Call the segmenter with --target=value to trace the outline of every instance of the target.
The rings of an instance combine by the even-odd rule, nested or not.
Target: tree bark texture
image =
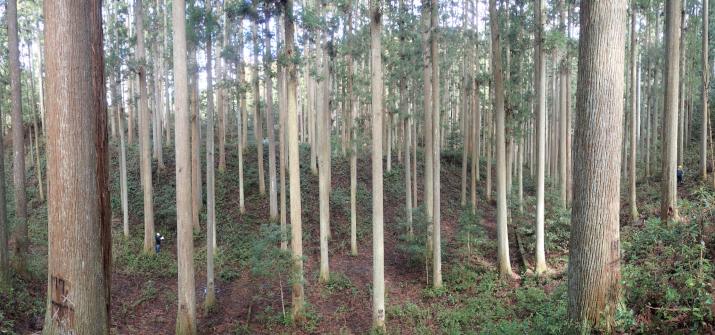
[[[679,50],[681,10],[681,0],[671,0],[666,3],[665,50],[664,96],[662,154],[661,203],[660,215],[662,220],[669,224],[671,219],[678,221],[678,211],[676,199],[677,167],[677,143],[679,80]]]
[[[584,332],[592,326],[609,331],[614,325],[614,316],[619,296],[620,266],[619,241],[619,223],[620,157],[618,153],[622,140],[624,55],[625,51],[626,1],[620,0],[605,1],[582,1],[580,14],[581,32],[579,44],[579,60],[574,143],[574,180],[579,180],[574,185],[574,200],[572,210],[568,280],[567,311],[568,318]]]
[[[383,14],[380,7],[381,0],[370,0],[370,25],[371,47],[370,51],[371,63],[371,92],[372,114],[372,183],[373,255],[373,289],[372,328],[384,331],[386,326],[384,263],[383,191],[382,142],[383,115],[382,100],[383,87],[381,49],[381,19]]]
[[[490,0],[489,4],[490,8],[490,25],[492,45],[493,68],[495,92],[496,149],[497,193],[497,238],[498,244],[497,265],[499,269],[499,273],[501,277],[512,275],[509,253],[507,225],[507,196],[506,179],[512,177],[506,175],[505,120],[504,87],[502,72],[501,51],[500,40],[501,36],[498,27],[498,16],[496,8],[496,0]]]
[[[111,237],[105,236],[110,218],[105,206],[109,204],[108,191],[108,163],[106,102],[104,89],[104,64],[101,46],[96,53],[92,51],[93,45],[101,41],[101,2],[86,1],[53,1],[45,4],[44,9],[47,47],[48,139],[49,185],[48,222],[48,290],[44,334],[109,334],[109,282]],[[96,128],[101,119],[103,123],[102,129]],[[100,60],[98,71],[92,69]]]

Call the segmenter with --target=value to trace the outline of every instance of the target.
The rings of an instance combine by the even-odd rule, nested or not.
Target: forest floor
[[[431,263],[426,269],[424,243],[427,225],[421,208],[414,210],[414,239],[406,238],[404,166],[393,152],[392,171],[385,173],[385,264],[387,332],[393,334],[559,334],[565,332],[568,248],[570,211],[560,209],[557,189],[546,194],[547,275],[537,275],[532,273],[534,243],[533,208],[535,186],[526,170],[524,177],[526,211],[521,216],[513,205],[509,234],[511,262],[516,276],[500,280],[496,272],[496,240],[495,201],[486,202],[484,188],[486,160],[482,160],[477,210],[460,206],[462,152],[445,152],[442,159],[442,267],[444,288],[433,288]],[[358,160],[357,221],[358,256],[350,256],[350,161],[340,153],[340,143],[335,141],[332,168],[330,263],[331,279],[327,284],[318,283],[319,259],[318,181],[309,168],[309,148],[301,146],[301,180],[305,292],[307,302],[305,322],[295,323],[290,318],[291,293],[285,253],[281,253],[276,238],[279,227],[269,224],[269,197],[259,195],[255,142],[245,154],[245,193],[247,214],[239,215],[236,143],[227,145],[226,172],[219,172],[216,154],[217,252],[215,259],[217,306],[206,312],[204,308],[206,281],[206,212],[200,212],[201,231],[194,234],[196,295],[199,334],[370,334],[372,297],[371,156],[361,150]],[[658,213],[659,181],[656,177],[639,179],[638,195],[641,218],[635,224],[627,221],[627,193],[622,194],[623,304],[619,305],[617,333],[706,333],[713,330],[711,291],[715,270],[710,264],[715,248],[711,242],[713,187],[693,182],[697,172],[686,170],[686,184],[679,188],[682,221],[665,227],[654,219]],[[166,170],[158,172],[153,160],[154,218],[156,231],[167,237],[158,255],[143,256],[143,201],[139,178],[137,143],[128,148],[128,179],[131,237],[123,238],[119,186],[119,165],[117,145],[112,146],[110,170],[113,222],[112,334],[174,334],[177,302],[175,171],[173,147],[163,147]],[[36,168],[27,161],[31,249],[31,278],[15,280],[13,289],[0,293],[0,333],[39,333],[44,320],[47,268],[47,207],[38,197]],[[14,217],[11,159],[5,159],[9,218]],[[418,151],[418,203],[423,203],[422,151]],[[520,235],[528,265],[522,264],[514,233]],[[686,166],[698,166],[694,157],[686,156]],[[267,149],[264,145],[265,171],[268,178]],[[705,235],[705,248],[698,242]]]

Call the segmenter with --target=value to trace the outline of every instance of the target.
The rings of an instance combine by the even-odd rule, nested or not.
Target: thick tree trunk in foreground
[[[679,79],[679,50],[681,10],[681,0],[672,0],[667,2],[666,11],[665,44],[664,104],[663,117],[662,161],[661,196],[661,208],[660,213],[661,219],[669,225],[671,219],[678,221],[678,211],[676,199],[677,167],[677,143]]]
[[[386,318],[385,307],[384,253],[383,201],[382,138],[382,122],[383,118],[382,101],[383,84],[382,80],[381,37],[381,20],[382,12],[378,0],[371,0],[370,5],[371,67],[371,86],[372,120],[372,185],[373,253],[373,289],[372,328],[384,331]]]
[[[17,15],[17,0],[8,0],[7,5],[7,18],[9,50],[9,62],[11,91],[13,146],[13,181],[15,197],[15,225],[14,236],[16,240],[12,262],[15,272],[21,276],[25,277],[29,276],[27,261],[27,255],[29,251],[29,239],[28,235],[25,169],[24,142],[24,130],[22,118],[21,89],[19,61],[19,53]]]
[[[175,127],[176,183],[177,215],[177,252],[178,274],[178,303],[176,325],[176,335],[192,335],[197,333],[196,320],[194,262],[192,202],[192,155],[190,139],[189,94],[187,85],[175,85]],[[172,22],[174,30],[173,47],[173,56],[175,83],[188,83],[188,76],[186,34],[185,0],[172,0]]]
[[[44,334],[109,334],[109,277],[111,236],[106,236],[110,217],[104,206],[109,204],[108,191],[108,171],[107,124],[105,95],[98,95],[95,91],[104,93],[104,65],[102,52],[93,55],[92,48],[97,38],[101,44],[101,20],[92,17],[102,13],[100,3],[89,1],[51,1],[44,6],[47,48],[48,122],[48,163],[57,168],[49,169],[48,238],[48,290]],[[102,64],[97,71],[93,71],[93,59],[95,55]],[[99,121],[103,122],[103,133],[95,133]],[[98,178],[98,170],[104,175]],[[94,80],[102,80],[95,85]]]
[[[580,19],[582,29],[579,44],[579,59],[575,133],[574,138],[574,180],[579,180],[574,185],[574,200],[572,210],[567,301],[568,317],[576,327],[585,327],[577,331],[584,333],[592,326],[610,332],[614,324],[614,317],[619,297],[620,265],[619,243],[619,227],[620,155],[618,151],[621,144],[623,108],[623,72],[625,43],[626,1],[620,0],[605,1],[582,1]]]
[[[496,112],[495,116],[496,126],[496,155],[497,161],[496,165],[497,175],[497,234],[498,246],[497,265],[499,269],[499,273],[501,277],[512,275],[509,253],[507,225],[507,199],[506,178],[511,176],[506,176],[505,135],[505,119],[504,92],[502,72],[500,41],[500,34],[498,30],[498,19],[496,7],[496,0],[490,0],[490,22],[491,36],[493,48],[492,51],[494,68],[493,68],[495,88]]]
[[[292,303],[291,315],[294,320],[304,320],[303,311],[304,295],[303,282],[302,240],[301,203],[299,159],[299,151],[298,142],[296,84],[297,83],[296,64],[292,61],[287,64],[287,115],[288,154],[289,165],[291,228],[291,247],[294,261],[293,268]],[[284,20],[285,28],[285,52],[287,60],[295,58],[294,41],[293,0],[286,0]]]

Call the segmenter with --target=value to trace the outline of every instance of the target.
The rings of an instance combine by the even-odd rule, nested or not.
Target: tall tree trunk
[[[631,41],[630,45],[631,57],[630,63],[631,70],[630,74],[631,85],[630,100],[631,98],[630,115],[630,140],[629,185],[629,214],[631,222],[635,222],[638,218],[636,191],[636,111],[636,86],[637,88],[636,68],[636,6],[633,1],[631,11]]]
[[[472,137],[473,141],[472,148],[472,162],[471,169],[472,173],[471,190],[472,211],[475,215],[477,202],[476,191],[476,185],[480,178],[481,141],[480,134],[482,127],[481,106],[480,85],[480,81],[476,79],[476,74],[480,73],[479,49],[478,40],[478,26],[477,22],[478,12],[478,0],[473,3],[473,22],[472,39],[471,43],[475,47],[474,52],[469,52],[470,58],[470,75],[472,79],[473,86],[472,93]],[[474,68],[476,65],[476,73]]]
[[[572,210],[568,282],[567,314],[573,325],[603,328],[607,333],[615,323],[614,316],[620,295],[619,290],[620,272],[619,227],[620,155],[614,155],[621,145],[623,108],[623,71],[625,47],[626,1],[581,1],[578,81],[574,149],[574,180],[579,180],[574,185],[574,200]]]
[[[158,66],[160,63],[158,53],[159,46],[155,43],[153,49],[153,56],[154,70],[152,75],[154,79],[153,82],[153,108],[152,115],[154,156],[157,158],[157,171],[165,171],[165,166],[163,161],[162,142],[162,120],[163,100],[161,96],[162,88],[161,72],[163,72]]]
[[[130,85],[129,86],[129,99],[128,103],[130,104],[128,121],[127,130],[127,134],[128,146],[132,146],[134,142],[134,130],[133,132],[134,124],[134,118],[136,105],[135,92],[135,82],[134,78],[130,78],[129,81]]]
[[[101,2],[93,1],[73,2],[53,1],[44,6],[47,48],[48,122],[48,160],[51,165],[65,168],[49,169],[48,264],[47,303],[44,334],[68,333],[87,334],[109,334],[111,263],[111,239],[108,184],[108,148],[106,106],[105,94],[101,26]],[[81,36],[86,38],[67,38],[67,36]],[[69,303],[66,297],[73,297]],[[78,72],[86,76],[76,76]]]
[[[238,144],[239,184],[239,208],[240,214],[246,214],[244,190],[244,170],[243,153],[246,146],[246,141],[247,137],[246,133],[247,129],[246,108],[245,75],[245,66],[243,58],[243,53],[238,52],[237,55],[238,59],[237,64],[237,72],[239,86],[236,90],[237,94],[237,105],[241,106],[237,109],[238,131],[239,133],[237,137],[239,142]],[[239,44],[239,48],[243,50],[243,19],[239,18],[238,26]],[[240,104],[238,103],[240,99]]]
[[[153,218],[153,199],[152,178],[149,129],[150,123],[150,118],[147,104],[146,69],[143,64],[145,58],[144,41],[144,35],[142,5],[142,0],[136,0],[135,9],[137,40],[137,57],[140,62],[138,71],[140,84],[139,117],[141,118],[140,129],[140,140],[141,144],[140,155],[140,177],[142,181],[144,200],[144,253],[151,254],[155,253],[154,223]]]
[[[559,146],[558,144],[559,152],[558,154],[559,158],[559,183],[560,197],[562,210],[566,210],[567,200],[567,194],[566,190],[567,186],[567,158],[566,160],[567,152],[566,148],[567,144],[567,125],[566,121],[568,110],[566,103],[567,91],[566,83],[567,69],[565,65],[565,53],[561,55],[562,63],[559,67],[559,104],[560,102],[559,111]],[[566,34],[565,15],[565,1],[561,0],[560,11],[560,24],[564,35]]]
[[[350,188],[351,196],[351,254],[355,256],[358,254],[357,243],[357,191],[357,139],[356,120],[358,116],[357,105],[354,95],[353,88],[353,82],[355,74],[354,61],[348,54],[348,81],[349,105],[351,113],[350,117],[349,130],[351,143],[350,162],[350,168],[351,184]],[[352,0],[351,0],[350,9],[348,13],[348,22],[349,36],[353,36],[353,15]]]
[[[382,331],[386,328],[384,263],[384,238],[383,215],[383,179],[382,156],[382,124],[383,116],[382,99],[383,89],[381,47],[381,19],[383,14],[380,7],[380,1],[371,0],[370,3],[371,71],[372,136],[372,208],[373,230],[373,289],[372,328]]]
[[[287,64],[287,117],[286,121],[288,137],[290,194],[291,212],[291,245],[294,262],[293,271],[292,306],[291,315],[294,320],[304,320],[303,311],[304,291],[303,286],[302,235],[300,178],[297,118],[296,83],[298,79],[296,73],[296,64],[290,60]],[[286,59],[292,60],[295,56],[294,43],[293,0],[286,0],[284,20],[286,40],[285,47]]]
[[[8,0],[7,5],[7,18],[9,53],[10,82],[11,86],[12,122],[13,142],[13,177],[15,209],[15,229],[14,233],[16,241],[12,264],[16,273],[23,277],[29,276],[27,260],[29,249],[28,224],[26,192],[25,167],[24,136],[24,127],[22,119],[22,105],[19,60],[19,50],[17,16],[17,0]]]
[[[432,232],[433,244],[433,285],[437,288],[442,287],[441,258],[441,232],[440,175],[441,152],[439,139],[441,131],[440,122],[440,105],[439,100],[440,96],[439,77],[439,48],[438,39],[440,35],[439,30],[439,2],[436,0],[431,0],[431,23],[432,27],[431,46],[432,72],[433,108],[432,118],[433,130],[432,162],[433,166],[433,217],[432,222],[433,228]]]
[[[707,177],[707,120],[709,120],[708,97],[708,48],[709,44],[708,37],[708,1],[702,1],[702,23],[703,21],[702,32],[702,87],[701,92],[702,106],[701,110],[702,114],[701,120],[700,149],[700,171],[699,176],[701,181],[705,181]]]
[[[265,48],[264,71],[267,107],[266,113],[269,160],[269,195],[270,211],[269,218],[271,222],[278,222],[279,219],[278,214],[276,169],[275,154],[275,132],[273,112],[273,84],[272,65],[271,42],[271,33],[268,20],[265,27],[266,38],[265,39]]]
[[[312,175],[318,175],[317,162],[318,149],[317,147],[318,143],[316,133],[316,113],[317,111],[315,99],[316,98],[315,93],[316,80],[310,73],[310,71],[304,71],[308,77],[306,78],[307,86],[307,106],[309,130],[310,152],[310,165]],[[311,66],[310,57],[312,53],[311,45],[315,45],[316,55],[314,63],[317,63],[319,58],[320,50],[317,44],[320,37],[320,31],[317,31],[318,36],[315,43],[310,43],[309,39],[307,47],[308,49],[308,68],[312,68]],[[310,30],[309,32],[306,34],[310,34]]]
[[[40,113],[41,116],[40,119],[42,134],[45,135],[45,103],[43,81],[43,64],[42,60],[44,55],[42,45],[44,40],[39,27],[39,19],[36,23],[36,27],[38,34],[38,42],[39,54],[37,59],[38,63],[38,78],[39,82],[38,85],[39,91]]]
[[[645,136],[644,140],[645,150],[645,176],[647,180],[651,175],[651,139],[651,133],[656,129],[652,129],[651,125],[653,116],[653,110],[652,105],[654,90],[654,82],[652,85],[651,82],[652,73],[651,62],[652,56],[648,52],[645,57],[647,57],[645,69],[646,85],[647,85],[646,92],[646,106],[645,111],[646,115]],[[647,18],[650,16],[647,16],[646,21],[647,28],[646,37],[646,50],[651,50],[654,45],[652,42],[651,23]]]
[[[281,250],[287,251],[287,244],[286,227],[287,229],[286,182],[287,163],[286,156],[287,153],[286,148],[285,116],[286,110],[286,82],[284,67],[281,63],[277,65],[278,80],[279,121],[279,153],[280,189],[280,223],[282,235],[281,238]],[[278,52],[279,57],[283,57],[285,48],[283,45],[284,41],[284,33],[281,18],[276,20],[278,40],[278,45],[282,46]]]
[[[463,207],[467,205],[467,175],[468,159],[470,143],[470,132],[471,124],[469,119],[468,106],[468,101],[469,93],[467,89],[468,76],[469,74],[466,68],[469,64],[469,49],[467,44],[465,44],[462,69],[462,84],[460,98],[461,96],[461,113],[460,117],[462,140],[462,172],[461,193],[460,202]],[[466,0],[463,3],[465,12],[462,30],[462,34],[466,36],[467,16],[466,14],[467,6]],[[468,44],[472,41],[467,40]]]
[[[510,263],[507,228],[507,206],[506,202],[507,198],[506,180],[505,123],[504,89],[503,85],[500,40],[501,36],[498,27],[498,16],[496,8],[496,0],[489,0],[490,12],[490,32],[493,48],[492,53],[494,69],[493,70],[495,87],[496,127],[496,155],[497,161],[496,165],[497,175],[497,236],[498,246],[497,265],[499,269],[500,277],[510,276],[512,272]]]
[[[326,37],[327,32],[323,32],[322,37],[323,45],[316,45],[321,62],[323,73],[323,77],[322,81],[319,85],[317,121],[318,130],[316,139],[318,152],[319,194],[320,227],[319,231],[320,245],[320,272],[319,281],[325,283],[329,281],[329,252],[328,248],[329,226],[330,217],[329,212],[329,200],[328,161],[331,154],[329,145],[330,135],[330,123],[329,125],[330,114],[328,102],[328,88],[329,74],[327,71],[328,61]],[[324,16],[325,11],[324,2],[320,5]]]
[[[109,335],[111,323],[111,294],[112,272],[112,235],[111,224],[112,218],[110,196],[109,157],[109,141],[107,127],[106,79],[105,75],[104,40],[102,21],[102,0],[90,0],[91,21],[91,52],[92,74],[93,105],[95,116],[94,120],[95,124],[94,134],[95,146],[96,195],[98,212],[100,247],[102,255],[101,262],[102,275],[99,284],[102,295],[101,314],[103,331],[103,335]]]
[[[672,0],[667,2],[666,8],[665,49],[664,101],[663,122],[662,155],[661,202],[661,219],[669,225],[671,219],[678,222],[678,211],[676,198],[677,147],[678,103],[679,86],[678,81],[679,66],[678,57],[680,48],[678,42],[681,37],[680,22],[681,0]]]
[[[36,114],[35,94],[34,83],[34,79],[32,67],[32,62],[30,57],[31,49],[31,45],[28,49],[28,63],[30,67],[30,71],[31,95],[31,108],[33,120],[33,125],[35,145],[36,150],[35,151],[36,167],[40,200],[43,201],[45,200],[43,187],[43,183],[42,170],[40,158],[39,137],[39,132]]]
[[[207,97],[207,110],[206,165],[207,200],[207,236],[206,240],[207,252],[207,261],[206,278],[207,282],[206,291],[206,298],[204,306],[207,313],[215,304],[214,262],[214,257],[216,253],[215,233],[216,235],[215,195],[214,140],[214,109],[212,67],[213,58],[212,53],[212,44],[211,31],[214,27],[207,27],[206,32],[207,35],[206,40],[207,45],[206,49]]]
[[[191,143],[192,185],[191,189],[192,195],[192,223],[194,230],[200,231],[199,213],[202,207],[201,180],[200,140],[198,134],[200,118],[200,114],[198,110],[197,68],[195,46],[190,44],[189,59],[187,64],[187,68],[191,73],[191,81],[189,86],[190,96],[190,108],[189,112]]]
[[[199,224],[192,216],[192,155],[190,139],[191,127],[189,111],[189,87],[183,83],[188,83],[188,70],[187,57],[185,0],[172,0],[172,22],[174,31],[173,44],[173,55],[175,90],[175,127],[176,183],[177,215],[177,251],[178,275],[178,303],[176,325],[176,335],[191,335],[197,333],[196,320],[195,285],[193,235],[193,224]]]
[[[433,214],[433,161],[432,157],[433,153],[433,144],[432,101],[437,101],[432,98],[432,62],[430,54],[429,42],[431,37],[431,32],[430,9],[426,4],[422,8],[422,30],[422,54],[423,58],[424,98],[424,151],[425,155],[424,162],[424,184],[423,191],[426,219],[428,222],[432,222]],[[431,248],[431,240],[428,238],[428,248]]]
[[[259,190],[260,196],[265,196],[266,191],[265,188],[265,182],[263,158],[263,146],[262,123],[262,118],[260,110],[260,86],[258,58],[258,30],[257,23],[254,19],[252,23],[253,34],[254,54],[253,91],[254,102],[254,129],[255,139],[257,143],[258,167]]]
[[[9,264],[8,227],[6,189],[5,178],[0,178],[0,287],[4,288],[8,288],[11,286],[11,282]],[[4,152],[0,158],[0,175],[5,177]],[[0,130],[2,129],[5,118],[1,110],[2,104],[0,104]],[[3,95],[4,89],[0,94],[0,101],[5,101]],[[4,148],[3,143],[2,136],[0,136],[0,147]]]
[[[679,70],[678,81],[679,88],[677,116],[678,125],[677,136],[677,165],[683,165],[684,137],[684,125],[686,117],[685,103],[686,95],[684,83],[686,74],[684,70],[685,66],[685,11],[681,11],[680,32],[681,38],[679,42],[680,44]]]
[[[223,68],[221,56],[221,51],[223,50],[223,46],[226,42],[219,38],[218,46],[218,50],[216,54],[216,79],[218,87],[217,88],[217,99],[216,104],[218,116],[218,134],[219,156],[219,171],[223,173],[226,169],[225,148],[225,124],[226,122],[225,117],[226,113],[225,108],[224,94],[222,86],[223,78]],[[226,26],[225,22],[222,23],[222,28],[225,33]],[[224,1],[221,1],[221,4],[218,4],[222,11]],[[219,14],[223,18],[225,14],[221,13]]]
[[[130,233],[129,226],[128,201],[127,176],[126,149],[123,120],[123,113],[124,115],[123,107],[120,107],[120,113],[121,115],[118,119],[118,126],[120,141],[120,187],[123,222],[123,232],[126,241],[129,237]],[[119,102],[119,106],[123,106],[121,74],[118,74],[116,80],[116,86],[120,87],[120,92],[118,96]]]

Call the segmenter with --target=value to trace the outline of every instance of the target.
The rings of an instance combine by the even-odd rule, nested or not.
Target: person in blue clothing
[[[157,233],[155,237],[156,243],[156,253],[158,253],[160,249],[160,244],[164,239],[165,238],[159,235],[161,234]]]
[[[683,180],[683,173],[682,166],[678,166],[677,173],[677,182],[680,184],[682,184]]]

